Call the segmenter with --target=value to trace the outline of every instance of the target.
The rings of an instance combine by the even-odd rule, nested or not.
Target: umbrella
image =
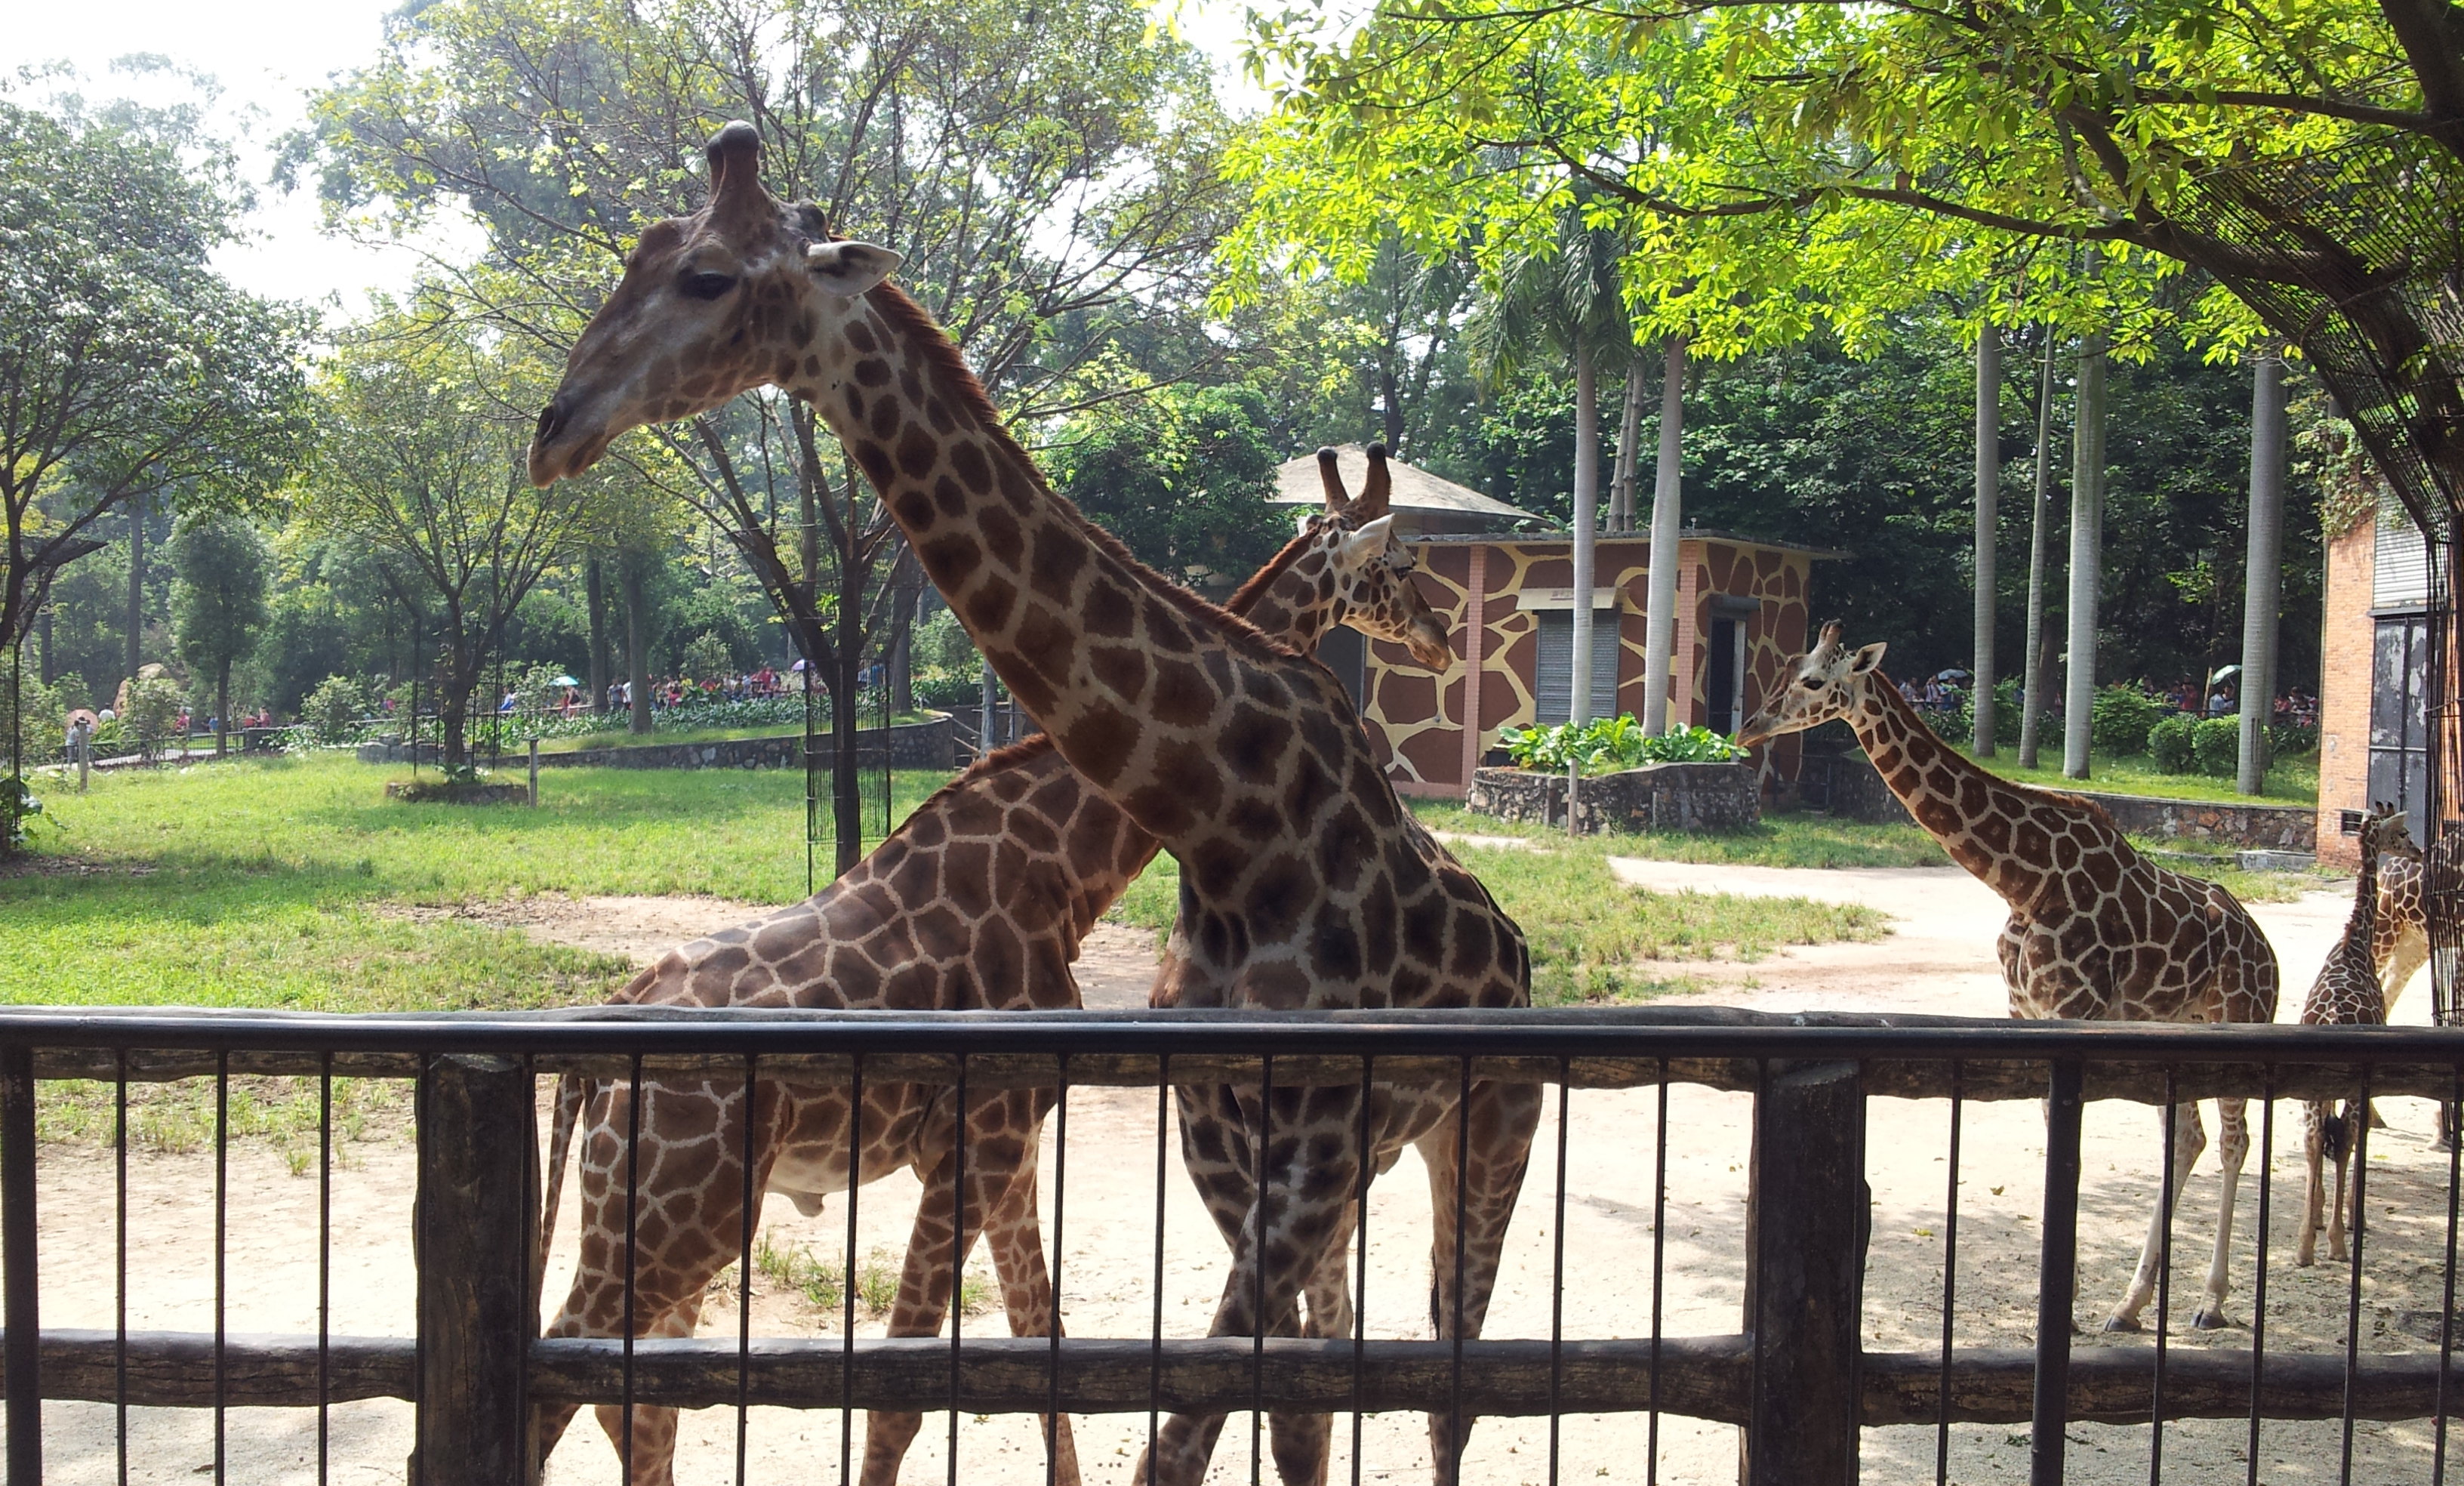
[[[91,728],[99,728],[100,724],[99,719],[94,711],[81,708],[69,712],[65,721],[67,725],[73,727],[80,719]]]
[[[2241,668],[2238,664],[2229,664],[2217,669],[2210,677],[2210,685],[2236,676],[2240,674]]]
[[[1958,668],[1949,668],[1937,673],[1935,679],[1946,682],[1962,683],[1973,680],[1973,674],[1969,671]]]
[[[547,684],[558,686],[576,686],[582,684],[578,678],[570,675],[560,674]]]
[[[798,658],[790,668],[790,674],[803,673],[807,668],[807,662],[802,658]]]

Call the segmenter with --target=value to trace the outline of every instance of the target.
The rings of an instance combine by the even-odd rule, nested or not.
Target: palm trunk
[[[2023,651],[2024,673],[2017,764],[2025,770],[2038,767],[2040,721],[2046,710],[2043,690],[2050,670],[2046,650],[2046,582],[2053,522],[2051,453],[2049,448],[2054,370],[2052,330],[2048,326],[2037,392],[2030,560]]]
[[[605,589],[601,560],[594,556],[587,560],[584,570],[589,633],[588,680],[591,699],[590,710],[596,715],[605,716],[609,710],[607,691],[612,678],[611,651]]]
[[[1608,530],[1617,534],[1631,533],[1635,528],[1636,513],[1635,487],[1639,457],[1639,440],[1644,379],[1643,363],[1638,355],[1628,358],[1618,445],[1611,486],[1611,499]]]
[[[218,664],[216,677],[216,716],[218,723],[215,736],[215,755],[220,758],[226,754],[228,738],[231,728],[231,718],[229,699],[231,663],[227,659]]]
[[[653,729],[648,655],[649,619],[642,563],[638,555],[629,554],[620,563],[624,605],[626,610],[627,676],[632,692],[627,730],[638,735],[649,735]]]
[[[131,502],[130,510],[130,566],[128,590],[125,674],[131,686],[137,681],[142,662],[142,638],[143,597],[145,501],[141,498]]]
[[[2266,354],[2255,363],[2254,387],[2248,551],[2246,571],[2236,790],[2250,796],[2263,792],[2268,759],[2265,727],[2272,704],[2279,597],[2285,459],[2286,405],[2282,362],[2277,354]]]
[[[1591,720],[1594,630],[1593,593],[1597,522],[1599,432],[1596,371],[1589,345],[1577,337],[1575,375],[1575,440],[1572,525],[1573,599],[1569,715],[1571,725],[1580,727]]]
[[[2065,681],[2064,776],[2076,780],[2089,779],[2093,696],[2096,683],[2096,654],[2104,462],[2105,338],[2101,334],[2089,336],[2081,345],[2075,428],[2069,580],[2068,648]]]
[[[1999,445],[2000,345],[1997,330],[1990,322],[1981,329],[1977,351],[1975,401],[1973,672],[1971,681],[1972,750],[1979,759],[1992,757],[1995,745],[1994,687],[1996,678],[1994,634],[1996,609],[1996,529],[2000,455]]]
[[[1663,735],[1668,727],[1682,498],[1682,404],[1685,359],[1684,337],[1671,337],[1666,345],[1647,584],[1645,709],[1643,724],[1648,735]]]

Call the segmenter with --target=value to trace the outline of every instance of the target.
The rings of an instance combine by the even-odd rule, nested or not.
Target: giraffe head
[[[707,147],[713,188],[708,205],[693,215],[660,220],[642,233],[617,287],[575,344],[560,388],[539,415],[529,454],[530,477],[541,486],[588,469],[616,436],[643,424],[685,418],[715,408],[753,387],[812,376],[867,352],[859,300],[904,262],[900,255],[873,244],[831,239],[817,206],[778,202],[759,181],[759,137],[753,125],[737,121],[717,131]]]
[[[1852,652],[1842,646],[1838,622],[1825,623],[1816,645],[1787,667],[1785,684],[1757,710],[1737,732],[1736,743],[1750,746],[1789,733],[1803,731],[1854,710],[1870,679],[1876,677],[1886,645],[1879,642]]]
[[[2360,849],[2365,859],[2381,865],[2392,857],[2418,861],[2423,854],[2410,835],[2404,810],[2393,803],[2382,802],[2375,805],[2365,820],[2360,835]]]
[[[1405,645],[1419,664],[1441,671],[1453,660],[1447,626],[1431,609],[1413,576],[1418,566],[1410,548],[1395,536],[1389,505],[1392,477],[1383,444],[1370,445],[1368,474],[1358,499],[1348,499],[1332,448],[1321,448],[1318,456],[1327,510],[1310,518],[1311,523],[1333,522],[1346,526],[1351,534],[1336,550],[1331,568],[1343,622],[1373,636]]]

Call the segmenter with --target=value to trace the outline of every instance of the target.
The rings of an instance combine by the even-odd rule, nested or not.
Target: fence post
[[[2047,1115],[2047,1147],[2040,1240],[2037,1327],[2031,1433],[2031,1486],[2060,1486],[2064,1480],[2069,1372],[2076,1286],[2076,1246],[2080,1175],[2083,1065],[2076,1060],[2059,1060],[2051,1065]]]
[[[15,1044],[0,1051],[0,1264],[5,1264],[5,1300],[0,1300],[0,1319],[6,1321],[5,1362],[7,1440],[6,1472],[7,1486],[38,1486],[43,1478],[38,1295],[35,1120],[32,1048]]]
[[[1861,1371],[1860,1329],[1862,1284],[1870,1228],[1870,1199],[1864,1172],[1865,1101],[1859,1067],[1853,1063],[1772,1062],[1756,1098],[1747,1220],[1745,1325],[1754,1341],[1748,1427],[1740,1441],[1740,1486],[1854,1486],[1859,1478]]]
[[[535,810],[539,804],[539,739],[534,735],[528,742],[528,775],[529,806]]]
[[[418,1486],[503,1486],[529,1480],[526,1371],[530,1342],[539,1331],[526,1279],[537,1227],[534,1080],[518,1062],[490,1055],[439,1055],[426,1064],[422,1101],[423,1132],[416,1222],[420,1276],[418,1413],[412,1480]]]

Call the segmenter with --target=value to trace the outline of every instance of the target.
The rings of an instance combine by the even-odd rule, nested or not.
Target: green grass
[[[1660,854],[1636,849],[1637,843],[1701,845],[1717,837],[1567,836],[1469,814],[1457,808],[1415,801],[1414,810],[1434,829],[1532,840],[1532,849],[1457,844],[1450,847],[1523,928],[1533,958],[1533,1002],[1543,1006],[1641,999],[1693,987],[1688,976],[1666,974],[1665,962],[1720,958],[1758,959],[1780,945],[1879,938],[1887,931],[1887,917],[1872,909],[1804,899],[1647,891],[1617,882],[1606,862],[1611,854]],[[1110,918],[1163,935],[1175,920],[1178,869],[1170,856],[1159,856],[1115,906]],[[1840,844],[1854,847],[1856,834],[1893,829],[1848,826]],[[1776,832],[1805,854],[1815,854],[1790,828]],[[1897,828],[1923,842],[1939,862],[1939,850],[1912,828]],[[1867,844],[1865,854],[1891,854],[1885,846]],[[1762,859],[1732,855],[1689,858],[1712,860]]]
[[[2069,780],[2061,774],[2058,763],[2034,769],[2019,769],[2014,751],[1998,751],[1993,758],[1977,762],[2001,777],[2046,787],[2240,804],[2315,806],[2318,798],[2318,761],[2316,753],[2276,762],[2269,769],[2262,794],[2247,797],[2236,792],[2233,779],[2161,772],[2147,755],[2114,758],[2092,755],[2088,781]],[[2057,745],[2039,757],[2059,757]]]
[[[571,752],[593,748],[701,743],[774,737],[802,737],[800,727],[775,723],[743,726],[657,731],[644,736],[620,727],[572,736],[541,739],[541,754]],[[509,737],[503,754],[509,767],[526,753],[527,741]],[[893,715],[891,725],[907,725],[930,721],[932,714],[915,712]],[[475,757],[486,752],[486,726],[483,721],[473,727],[472,746]],[[860,726],[865,729],[878,727],[878,719],[867,719]],[[830,736],[825,720],[822,737]]]
[[[1947,858],[1931,837],[1909,822],[1881,825],[1833,819],[1824,815],[1790,813],[1766,816],[1754,830],[1729,834],[1701,834],[1673,832],[1620,833],[1603,839],[1613,842],[1607,854],[1692,862],[1802,868],[1859,868],[1947,865]],[[1569,841],[1562,830],[1474,813],[1452,802],[1417,800],[1410,803],[1415,813],[1433,831],[1477,835],[1516,837],[1554,846]]]

